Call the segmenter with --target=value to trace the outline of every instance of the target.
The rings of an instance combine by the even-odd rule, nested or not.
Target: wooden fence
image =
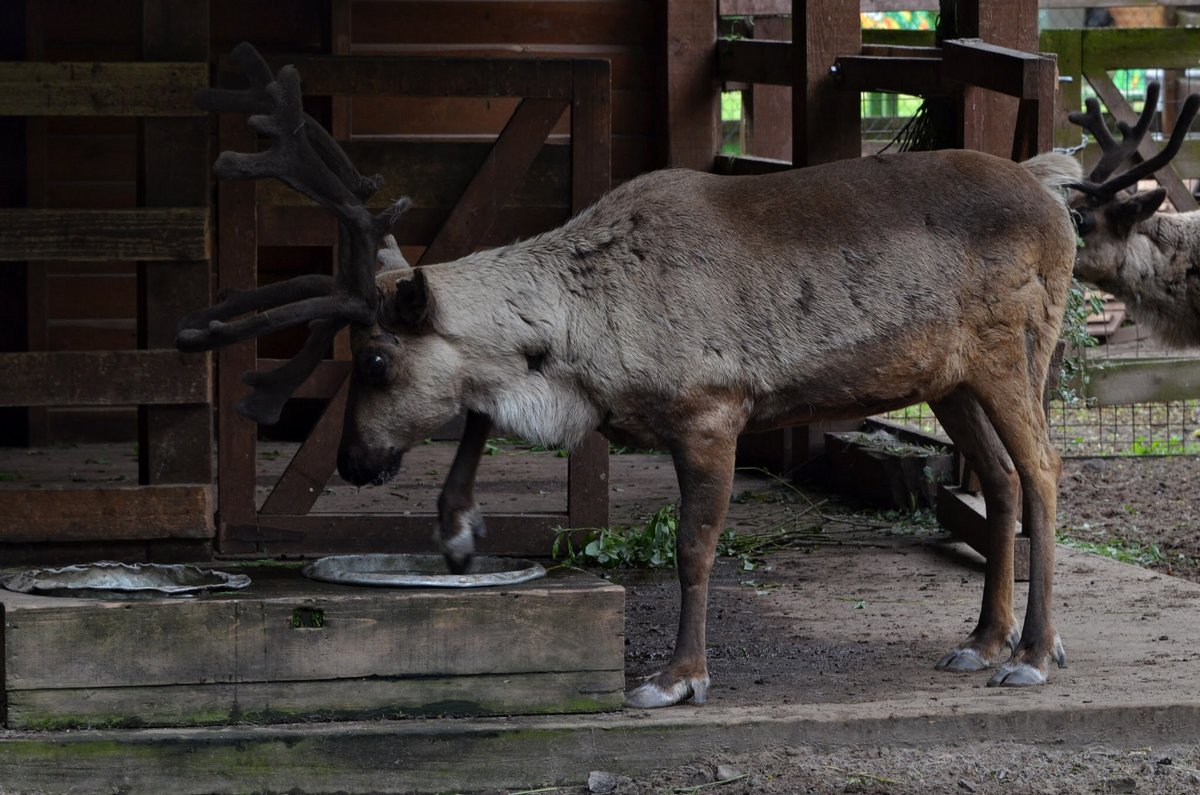
[[[27,263],[30,293],[46,291],[43,264],[50,261],[136,261],[138,287],[137,350],[0,353],[0,405],[32,407],[138,405],[138,485],[91,488],[67,486],[5,491],[0,521],[0,543],[143,541],[174,539],[196,547],[212,543],[210,364],[208,356],[184,356],[174,350],[175,323],[186,309],[207,302],[209,295],[208,121],[191,100],[196,87],[208,84],[208,5],[188,0],[147,0],[141,6],[141,63],[0,62],[0,115],[29,117],[139,117],[139,206],[133,209],[5,209],[0,212],[0,261]]]
[[[361,97],[517,97],[522,99],[495,143],[349,140],[343,146],[364,173],[382,173],[391,193],[412,195],[417,201],[396,230],[400,245],[425,246],[422,264],[463,256],[483,244],[496,244],[553,227],[599,198],[608,188],[610,176],[610,79],[608,62],[591,60],[521,60],[316,56],[272,57],[273,66],[292,62],[303,76],[306,96]],[[348,386],[348,351],[344,340],[335,346],[336,359],[324,361],[295,396],[327,401],[318,421],[265,501],[256,507],[256,426],[236,414],[233,407],[246,391],[239,373],[281,365],[280,361],[258,357],[255,339],[218,352],[219,476],[218,548],[225,554],[285,554],[360,551],[416,551],[431,547],[431,515],[310,513],[333,471]],[[256,285],[259,246],[334,246],[337,238],[336,221],[326,211],[271,183],[224,182],[218,193],[218,274],[221,287],[247,288]],[[489,513],[485,548],[510,554],[545,554],[557,526],[601,526],[607,524],[607,442],[594,433],[568,460],[568,511],[539,514]],[[220,148],[251,152],[257,142],[242,117],[222,115],[219,121]],[[566,111],[570,113],[570,147],[543,143]],[[522,208],[509,207],[509,199],[519,188]]]

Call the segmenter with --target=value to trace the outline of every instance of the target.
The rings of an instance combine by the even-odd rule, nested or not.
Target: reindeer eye
[[[357,368],[358,378],[361,383],[373,386],[382,386],[387,382],[389,363],[388,358],[381,352],[376,350],[366,352],[357,359]]]

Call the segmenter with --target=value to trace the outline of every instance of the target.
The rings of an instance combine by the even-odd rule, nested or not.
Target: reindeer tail
[[[1065,205],[1070,187],[1083,179],[1082,165],[1073,157],[1061,152],[1051,152],[1042,154],[1021,162],[1039,181],[1048,192]]]

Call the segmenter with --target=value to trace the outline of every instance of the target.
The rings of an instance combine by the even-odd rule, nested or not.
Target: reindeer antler
[[[1087,194],[1089,204],[1096,206],[1112,200],[1118,192],[1161,169],[1178,153],[1190,125],[1200,107],[1200,95],[1193,94],[1188,97],[1180,111],[1174,128],[1166,145],[1154,156],[1113,177],[1113,173],[1125,160],[1133,158],[1148,129],[1157,105],[1161,86],[1156,80],[1147,84],[1146,102],[1137,122],[1133,127],[1118,120],[1117,127],[1123,137],[1119,144],[1104,123],[1097,98],[1089,98],[1086,102],[1086,112],[1073,112],[1068,115],[1069,120],[1092,133],[1101,147],[1103,155],[1085,181],[1072,186]]]
[[[217,305],[185,316],[179,323],[176,344],[183,352],[208,350],[307,322],[311,333],[301,352],[272,372],[247,372],[242,379],[254,389],[237,407],[240,414],[263,424],[275,423],[286,400],[315,369],[338,330],[348,324],[369,324],[375,321],[378,298],[373,279],[378,249],[390,247],[384,241],[396,219],[411,205],[405,197],[373,216],[364,203],[382,186],[383,178],[362,176],[330,135],[303,110],[299,73],[287,65],[274,78],[266,62],[251,45],[242,42],[231,53],[251,81],[249,90],[202,89],[196,102],[207,111],[252,113],[247,124],[271,140],[267,151],[252,153],[222,152],[213,168],[221,179],[277,178],[334,213],[339,219],[339,269],[336,277],[307,275],[255,289],[222,291]],[[249,311],[257,314],[233,320]]]

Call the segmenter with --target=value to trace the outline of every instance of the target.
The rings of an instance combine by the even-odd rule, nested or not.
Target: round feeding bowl
[[[338,584],[398,587],[420,587],[465,588],[517,584],[542,577],[547,573],[541,565],[527,560],[486,556],[473,558],[468,574],[454,574],[447,572],[445,558],[439,555],[393,554],[330,555],[309,563],[301,570],[305,577]]]
[[[166,596],[190,596],[209,591],[239,590],[251,585],[250,577],[240,574],[233,574],[181,564],[131,564],[104,561],[94,563],[25,571],[0,578],[0,585],[9,590],[36,595],[102,598],[144,598]]]

